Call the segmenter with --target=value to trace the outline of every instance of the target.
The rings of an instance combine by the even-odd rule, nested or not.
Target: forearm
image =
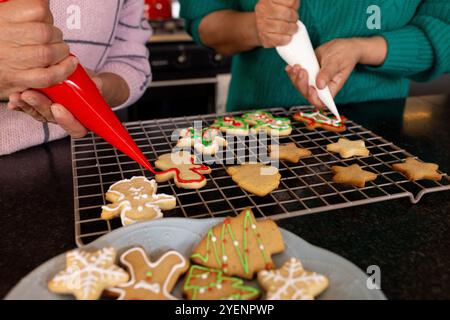
[[[358,63],[371,66],[382,66],[387,56],[388,48],[386,40],[380,36],[373,36],[375,37],[363,38],[354,38],[359,43],[358,45],[361,49],[361,53],[360,58]]]
[[[101,90],[107,103],[112,107],[115,107],[121,105],[127,101],[130,95],[130,89],[128,85],[125,80],[121,77],[113,73],[102,73],[97,76],[102,80],[102,86]]]
[[[234,54],[251,50],[261,45],[258,35],[254,12],[239,12],[228,10],[222,10],[210,14],[203,18],[200,24],[199,30],[200,38],[205,45],[214,49],[218,52],[224,55],[234,55]]]

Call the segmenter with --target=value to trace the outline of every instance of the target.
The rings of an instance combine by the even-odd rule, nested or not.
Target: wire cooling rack
[[[265,218],[280,219],[406,197],[416,204],[425,193],[450,190],[450,179],[446,174],[441,181],[409,181],[401,174],[392,170],[391,165],[413,155],[363,127],[351,121],[347,121],[347,130],[342,133],[335,133],[322,130],[308,131],[302,123],[293,121],[293,131],[290,136],[280,138],[280,143],[295,142],[301,147],[309,149],[312,153],[311,157],[304,158],[297,164],[287,163],[281,160],[279,170],[282,178],[279,188],[263,198],[249,194],[235,184],[225,171],[226,166],[222,164],[211,164],[212,173],[207,176],[207,185],[199,190],[186,190],[177,188],[172,181],[159,184],[158,192],[177,196],[177,208],[164,213],[165,217],[208,218],[236,215],[244,208],[251,207],[257,218]],[[142,174],[152,179],[151,174],[97,136],[90,133],[86,138],[72,140],[72,151],[76,242],[79,247],[121,226],[120,218],[107,221],[100,219],[101,207],[106,203],[105,194],[110,185],[120,180]],[[159,155],[171,152],[176,143],[171,137],[174,130],[193,126],[195,121],[201,121],[204,128],[211,125],[219,115],[207,115],[164,119],[129,123],[125,124],[131,135],[152,164]],[[332,182],[331,166],[336,165],[348,166],[357,163],[364,169],[380,174],[375,181],[367,183],[363,189]],[[341,136],[353,140],[364,139],[371,156],[343,160],[337,155],[329,153],[326,149],[327,145],[337,141]],[[234,151],[226,155],[242,162],[247,160],[240,155],[247,150],[252,138],[247,137],[236,142]],[[266,110],[278,117],[290,117],[298,111],[310,111],[312,107],[295,107],[288,110],[277,108]],[[227,115],[241,115],[237,112]]]

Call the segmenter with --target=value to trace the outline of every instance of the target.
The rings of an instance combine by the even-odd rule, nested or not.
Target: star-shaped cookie
[[[149,261],[147,255],[143,249],[139,247],[134,247],[123,253],[120,259],[121,263],[126,266],[130,273],[131,277],[128,282],[107,290],[107,291],[118,295],[118,300],[173,300],[177,299],[171,293],[180,276],[188,270],[189,266],[189,262],[182,255],[175,251],[170,251],[164,254],[158,261],[154,262]]]
[[[359,156],[364,157],[369,155],[369,150],[365,146],[365,141],[361,140],[352,141],[344,138],[340,138],[337,143],[334,143],[327,145],[327,150],[331,152],[339,153],[341,157],[345,159],[355,156]]]
[[[71,293],[79,300],[95,300],[99,299],[104,289],[118,285],[127,282],[129,277],[125,271],[114,264],[116,256],[116,252],[114,248],[104,248],[95,252],[87,252],[80,250],[74,250],[67,253],[66,258],[66,269],[57,274],[53,279],[49,281],[48,286],[49,290],[56,293],[65,294]]]
[[[371,181],[375,180],[377,178],[377,174],[368,171],[362,170],[360,166],[356,164],[354,164],[348,167],[334,166],[331,168],[334,175],[333,178],[333,182],[341,184],[349,184],[361,188],[365,187],[365,183]]]
[[[231,176],[233,181],[237,183],[239,187],[249,192],[258,196],[263,197],[279,187],[281,176],[277,168],[259,163],[246,163],[238,166],[229,167],[226,169],[227,173]]]
[[[259,283],[267,292],[267,300],[312,300],[324,291],[328,286],[329,281],[326,277],[317,273],[304,270],[301,261],[292,257],[288,262],[285,263],[281,269],[268,271],[266,270],[260,271],[257,278]]]
[[[203,187],[207,182],[204,174],[207,174],[211,173],[211,168],[202,164],[196,164],[194,156],[188,152],[180,151],[180,152],[161,155],[155,163],[155,167],[163,171],[157,173],[155,177],[157,182],[164,182],[173,179],[175,183],[179,188],[190,189],[198,189]]]
[[[163,217],[162,210],[170,210],[176,207],[176,198],[172,196],[164,194],[157,194],[157,184],[155,180],[150,181],[145,177],[135,177],[120,181],[112,185],[106,194],[106,199],[112,203],[102,207],[101,218],[107,220],[112,219],[120,215],[123,226],[132,224],[136,222],[157,219]]]
[[[403,163],[392,164],[393,169],[404,174],[408,179],[413,181],[425,179],[430,180],[438,181],[442,179],[442,174],[438,173],[439,165],[432,163],[425,163],[417,160],[409,156]]]
[[[298,163],[301,158],[307,157],[313,154],[309,150],[302,148],[298,148],[295,143],[286,143],[288,144],[274,145],[269,146],[270,158],[273,159],[277,159],[284,160],[288,161],[292,163]]]

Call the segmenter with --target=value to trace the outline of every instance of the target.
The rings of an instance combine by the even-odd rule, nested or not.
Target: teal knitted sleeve
[[[408,77],[417,81],[428,81],[444,73],[450,72],[450,0],[425,0],[420,6],[415,16],[410,24],[398,30],[387,31],[381,34],[386,40],[388,44],[388,55],[383,65],[376,68],[369,68],[373,71],[390,75]]]

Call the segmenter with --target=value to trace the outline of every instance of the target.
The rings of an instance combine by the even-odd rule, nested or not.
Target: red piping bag
[[[122,124],[103,98],[95,84],[91,79],[82,66],[79,63],[75,72],[64,82],[45,89],[34,89],[45,95],[54,102],[62,105],[71,112],[78,121],[88,129],[92,131],[135,161],[153,173],[155,173],[155,171]],[[7,0],[0,0],[0,3],[9,1]]]
[[[95,133],[116,148],[147,169],[154,173],[155,171],[110,107],[101,95],[97,87],[82,66],[79,63],[74,73],[64,82],[45,89],[34,89],[45,95],[54,102],[62,105],[71,112],[78,121],[84,126]]]

